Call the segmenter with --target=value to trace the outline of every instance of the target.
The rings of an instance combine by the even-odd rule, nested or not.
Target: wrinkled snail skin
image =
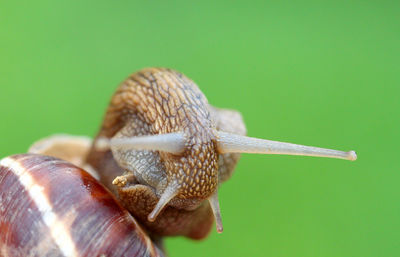
[[[195,83],[179,72],[163,68],[148,68],[134,73],[121,83],[112,97],[99,132],[88,155],[87,163],[99,173],[101,182],[117,195],[122,205],[130,211],[152,235],[163,236],[183,235],[195,239],[205,238],[210,230],[214,217],[218,233],[223,230],[218,199],[218,189],[222,182],[230,178],[239,159],[241,153],[304,155],[355,160],[357,157],[354,151],[347,152],[254,138],[246,137],[246,129],[240,114],[236,111],[216,108],[209,105],[207,99]]]
[[[95,179],[82,169],[68,162],[52,157],[34,154],[22,154],[6,157],[0,161],[0,256],[144,256],[162,256],[162,252],[157,248],[135,220],[117,201],[111,193]]]
[[[98,172],[103,183],[117,194],[122,204],[152,233],[162,236],[182,235],[195,239],[204,238],[210,231],[213,221],[213,212],[207,200],[215,194],[220,183],[229,178],[239,158],[237,153],[221,155],[217,152],[216,137],[217,129],[244,135],[246,131],[239,112],[222,110],[210,106],[206,98],[195,83],[177,71],[161,68],[148,68],[135,73],[122,82],[112,97],[99,132],[87,159],[89,164]],[[100,149],[96,145],[103,139],[123,139],[150,135],[167,135],[164,140],[170,144],[161,145],[153,142],[149,145],[152,150],[122,148]],[[169,204],[151,220],[150,213],[160,206],[159,211],[165,206],[159,204],[163,198],[167,199],[162,204]],[[183,145],[183,152],[173,152],[176,146],[179,150],[179,145]],[[183,134],[181,139],[174,137],[174,132]],[[122,176],[120,180],[114,180],[118,176]],[[222,113],[226,119],[220,119]],[[165,194],[170,190],[171,195]]]

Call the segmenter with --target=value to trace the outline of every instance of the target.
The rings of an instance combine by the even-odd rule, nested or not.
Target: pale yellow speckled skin
[[[210,106],[206,98],[195,83],[177,71],[161,68],[150,68],[134,73],[121,84],[113,96],[97,138],[102,137],[108,138],[160,134],[175,132],[184,132],[187,142],[185,151],[179,155],[155,151],[118,151],[113,153],[92,148],[87,161],[100,173],[101,179],[111,190],[118,193],[122,202],[149,230],[158,235],[184,235],[194,238],[202,238],[207,234],[212,223],[212,215],[208,202],[204,200],[211,196],[217,189],[219,184],[230,177],[239,158],[239,154],[219,154],[216,145],[216,136],[215,131],[219,130],[244,135],[246,131],[240,114],[234,111],[219,109]],[[147,215],[152,209],[167,185],[174,182],[179,185],[179,193],[153,223],[147,222]],[[126,173],[134,175],[134,179],[123,185],[118,185],[117,189],[110,183],[115,177]],[[144,201],[148,204],[144,210],[138,208]],[[193,223],[187,222],[189,218]]]

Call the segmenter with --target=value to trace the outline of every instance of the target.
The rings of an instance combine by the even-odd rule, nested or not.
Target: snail
[[[112,97],[99,132],[93,140],[66,136],[57,136],[46,139],[32,146],[30,152],[55,156],[71,161],[90,172],[117,197],[119,202],[137,221],[144,230],[146,235],[157,244],[166,236],[184,236],[194,239],[201,239],[207,236],[215,220],[217,232],[223,231],[218,194],[219,186],[231,177],[241,153],[304,155],[356,160],[357,156],[354,151],[347,152],[254,138],[246,136],[246,130],[240,112],[212,107],[196,84],[181,73],[170,69],[160,68],[148,68],[134,73],[122,82]]]

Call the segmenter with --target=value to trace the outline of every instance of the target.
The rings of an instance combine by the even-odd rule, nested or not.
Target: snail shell
[[[131,215],[118,203],[111,193],[87,172],[68,162],[52,157],[34,154],[23,154],[6,157],[0,161],[0,256],[163,256],[161,252]]]

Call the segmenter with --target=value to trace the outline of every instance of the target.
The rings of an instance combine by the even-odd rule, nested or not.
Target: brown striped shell
[[[162,252],[157,248],[135,220],[116,200],[109,191],[88,173],[68,162],[52,157],[34,154],[23,154],[3,158],[0,163],[0,256],[127,256],[163,256]]]

